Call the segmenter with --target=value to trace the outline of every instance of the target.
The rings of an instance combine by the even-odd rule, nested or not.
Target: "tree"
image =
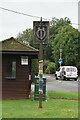
[[[78,47],[79,49],[78,42],[78,30],[77,30],[71,26],[70,25],[66,25],[62,27],[61,26],[58,30],[58,33],[56,34],[53,42],[52,43],[53,51],[53,55],[55,59],[56,67],[58,66],[59,54],[59,50],[62,49],[63,53],[62,51],[63,58],[62,56],[63,60],[63,64],[66,65],[72,65],[77,66],[78,62],[77,57],[78,59]]]
[[[53,19],[52,17],[52,20],[50,24],[49,33],[50,38],[49,39],[49,46],[50,52],[49,50],[49,55],[51,55],[50,60],[50,61],[54,61],[54,58],[52,58],[52,53],[53,49],[52,51],[53,47],[52,44],[54,40],[56,35],[57,35],[59,30],[64,26],[69,25],[71,25],[71,23],[70,19],[66,17],[63,19],[64,18],[59,19],[54,17]],[[57,41],[56,40],[56,42],[57,42]]]
[[[27,29],[21,33],[18,34],[17,39],[19,41],[25,44],[29,44],[29,45],[33,46],[33,33],[32,29],[28,28],[30,29]]]

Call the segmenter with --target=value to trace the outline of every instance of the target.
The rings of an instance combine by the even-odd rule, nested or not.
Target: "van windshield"
[[[69,72],[76,72],[76,68],[66,68],[66,71]]]

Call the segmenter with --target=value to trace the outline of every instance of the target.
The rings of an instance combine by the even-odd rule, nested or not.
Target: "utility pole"
[[[39,61],[39,108],[42,108],[42,104],[43,92],[43,47],[42,43],[40,43],[39,48],[39,58],[40,56]]]
[[[42,21],[42,16],[40,21],[34,21],[33,24],[33,28],[34,32],[33,30],[34,34],[34,43],[39,45],[39,108],[42,108],[43,94],[43,44],[47,44],[49,37],[49,21]]]
[[[40,41],[39,48],[39,108],[42,108],[42,104],[43,94],[43,47],[42,42],[41,43]],[[39,35],[41,40],[42,41],[42,39],[45,33],[44,32],[42,28],[42,16],[40,22],[41,27],[39,31]]]

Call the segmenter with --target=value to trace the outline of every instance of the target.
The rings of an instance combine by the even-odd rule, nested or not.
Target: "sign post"
[[[33,22],[33,26],[34,40],[34,44],[39,44],[39,108],[42,108],[42,103],[43,89],[43,44],[47,44],[48,39],[49,35],[49,21],[42,21],[42,16],[40,21],[35,21]]]
[[[62,49],[60,49],[60,57],[59,62],[61,68],[62,61],[63,63],[62,58]]]

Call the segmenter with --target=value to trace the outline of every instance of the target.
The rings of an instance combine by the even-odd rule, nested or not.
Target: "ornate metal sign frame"
[[[47,43],[49,39],[49,21],[33,21],[33,28],[34,40],[34,44],[38,44],[42,43],[43,44],[47,44]]]

